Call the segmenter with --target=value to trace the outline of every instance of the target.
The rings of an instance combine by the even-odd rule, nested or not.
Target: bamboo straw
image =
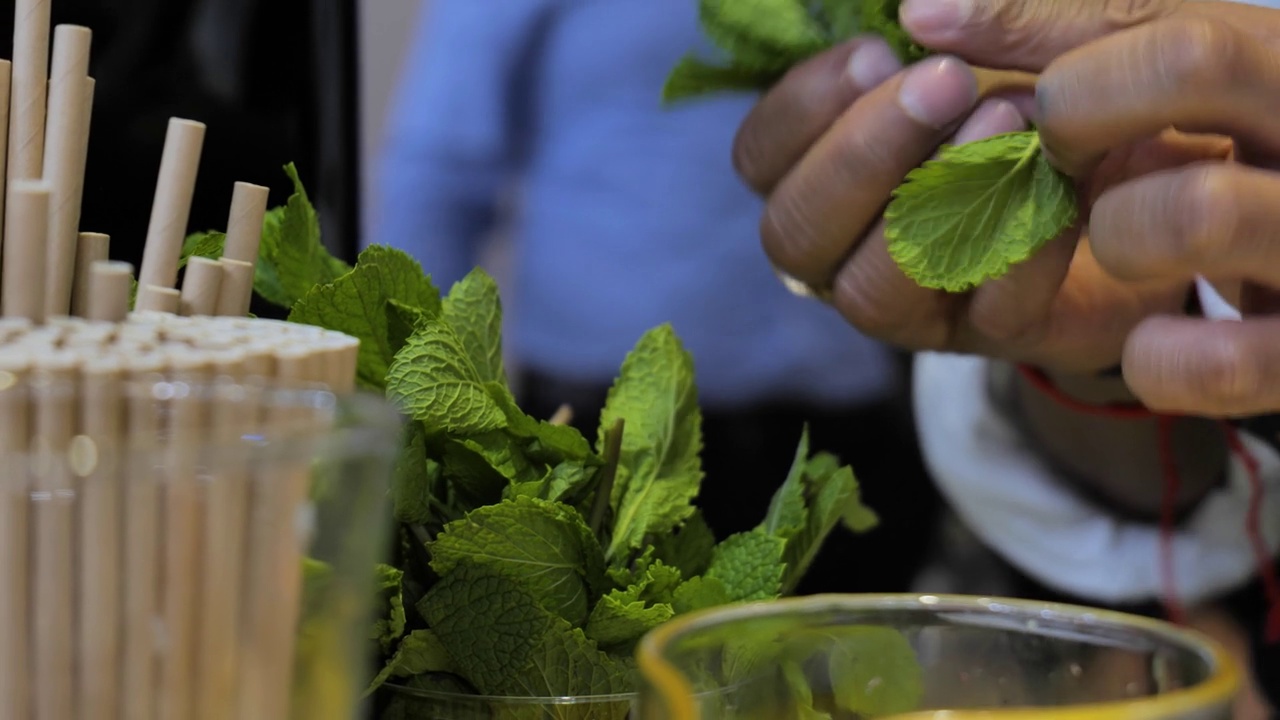
[[[99,233],[85,232],[78,235],[75,257],[75,275],[72,287],[71,315],[82,317],[89,317],[91,313],[91,274],[95,263],[109,260],[110,239],[108,235]],[[126,280],[126,313],[127,309],[128,289],[129,284]],[[130,280],[132,276],[132,267],[129,266]]]
[[[57,353],[39,358],[32,386],[35,416],[33,449],[35,501],[32,514],[35,543],[33,558],[34,674],[34,717],[38,720],[71,720],[74,711],[72,678],[75,669],[73,649],[73,494],[74,490],[66,457],[75,430],[76,356],[70,353]]]
[[[49,241],[46,252],[45,316],[67,315],[70,311],[87,144],[81,136],[89,133],[89,106],[85,103],[92,32],[85,27],[59,24],[55,30],[46,133],[46,142],[42,176],[51,186]]]
[[[252,296],[255,266],[248,262],[224,257],[219,260],[223,274],[216,311],[216,315],[242,317],[248,313]]]
[[[184,277],[181,293],[180,313],[185,316],[210,316],[214,314],[219,300],[219,290],[223,275],[222,266],[218,260],[200,257],[194,257],[189,260]]]
[[[20,351],[6,349],[0,352],[0,457],[10,470],[0,477],[0,613],[0,716],[8,718],[26,718],[30,716],[29,648],[28,541],[29,490],[27,465],[30,431],[27,387],[25,381],[29,367],[29,357]]]
[[[256,431],[258,423],[257,393],[247,392],[242,384],[246,375],[244,351],[234,350],[220,354],[215,363],[216,381],[211,413],[213,442],[228,445],[227,451],[220,453],[219,471],[205,487],[207,515],[205,524],[203,589],[201,593],[204,609],[201,615],[197,677],[196,706],[199,720],[219,720],[235,717],[239,655],[238,635],[240,619],[241,586],[246,545],[245,524],[249,498],[249,465],[243,449],[233,444],[242,434]]]
[[[7,158],[8,154],[12,71],[12,63],[7,60],[0,60],[0,158]],[[0,247],[3,247],[4,209],[5,205],[7,172],[0,172]]]
[[[209,372],[208,356],[192,349],[169,356],[176,388],[170,406],[165,467],[167,478],[164,507],[165,555],[163,594],[166,641],[160,688],[162,718],[187,719],[194,714],[197,625],[198,621],[200,540],[203,533],[196,476],[203,435],[207,430],[207,401],[198,392],[199,385],[207,380]]]
[[[124,262],[100,261],[94,263],[90,270],[87,286],[86,316],[93,320],[119,323],[127,318],[132,265]]]
[[[125,506],[124,606],[123,697],[121,718],[156,718],[157,644],[154,623],[159,606],[159,564],[160,477],[154,466],[154,454],[160,450],[161,414],[149,390],[157,375],[165,366],[163,358],[156,354],[137,354],[126,357],[126,369],[130,382],[127,390],[129,454],[124,479],[126,501]]]
[[[136,309],[143,311],[153,311],[174,314],[179,313],[181,295],[179,291],[169,287],[162,287],[150,285],[141,285],[138,291],[136,301]]]
[[[194,121],[175,118],[170,120],[164,148],[138,282],[142,286],[152,285],[171,289],[176,284],[179,257],[186,232],[205,133],[205,125]]]
[[[49,38],[51,19],[50,0],[16,0],[10,107],[7,175],[10,186],[17,180],[34,180],[41,177],[43,160],[46,105],[49,67]]]
[[[268,204],[269,188],[242,182],[236,182],[234,188],[223,257],[256,265],[264,220]]]
[[[49,184],[40,181],[18,180],[9,183],[3,265],[3,280],[0,284],[0,309],[5,317],[23,317],[39,324],[44,318],[45,245],[47,241],[50,194]]]
[[[76,706],[81,720],[115,720],[118,716],[120,693],[121,588],[122,552],[120,451],[125,421],[121,382],[122,367],[118,358],[106,356],[87,361],[83,369],[80,414],[80,434],[72,444],[72,467],[82,478],[78,526],[81,530],[79,560],[80,584],[76,591],[79,598],[77,668],[78,692]]]

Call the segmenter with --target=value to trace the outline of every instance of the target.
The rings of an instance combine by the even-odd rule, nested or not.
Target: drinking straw
[[[181,299],[181,293],[173,288],[150,285],[139,285],[136,301],[136,310],[153,311],[175,314],[179,312]]]
[[[50,186],[43,181],[15,180],[9,182],[5,238],[3,250],[2,273],[3,279],[0,283],[0,311],[6,317],[22,317],[39,324],[44,318],[45,245],[48,230]]]
[[[120,693],[121,587],[122,559],[122,489],[120,472],[121,448],[126,420],[122,392],[122,366],[118,356],[87,357],[81,372],[80,433],[72,443],[72,470],[83,479],[78,493],[80,538],[78,599],[77,696],[77,716],[83,720],[115,720],[118,716]]]
[[[46,254],[45,316],[67,315],[70,310],[87,149],[87,140],[90,106],[85,103],[92,32],[87,28],[71,25],[59,25],[54,32],[52,74],[49,83],[49,108],[46,127],[46,142],[42,176],[51,186],[49,237]]]
[[[223,275],[220,286],[216,314],[220,316],[242,317],[248,313],[252,296],[255,265],[245,261],[224,257],[219,260]]]
[[[169,123],[138,280],[140,287],[155,286],[161,288],[173,288],[177,278],[178,262],[187,227],[206,127],[202,122],[173,118]]]
[[[12,63],[8,60],[0,60],[0,158],[7,158],[8,151],[12,73]],[[4,209],[6,193],[6,172],[0,172],[0,247],[3,246]]]
[[[214,314],[219,300],[219,290],[223,275],[223,268],[218,260],[200,257],[193,257],[188,262],[182,286],[180,304],[180,314],[187,316],[209,316]]]
[[[29,523],[29,489],[26,463],[30,438],[27,378],[30,359],[25,353],[9,348],[0,351],[0,457],[11,470],[0,477],[0,588],[0,670],[0,715],[7,718],[29,718],[30,647],[28,531]]]
[[[253,265],[257,262],[263,224],[267,209],[269,192],[268,188],[243,182],[236,182],[234,187],[223,258],[242,261]]]
[[[86,315],[90,320],[118,323],[127,317],[132,266],[128,263],[115,261],[100,261],[94,263],[90,270],[87,295],[89,299]]]
[[[70,352],[54,352],[37,358],[33,370],[32,395],[35,416],[31,463],[34,486],[32,516],[34,542],[32,612],[34,622],[33,659],[34,717],[38,720],[68,720],[73,717],[72,682],[75,668],[73,650],[73,506],[74,488],[66,457],[76,425],[76,381],[78,357]]]
[[[72,286],[71,314],[75,316],[89,317],[91,313],[91,293],[90,289],[92,269],[95,263],[109,260],[110,236],[99,233],[85,232],[79,233],[76,245],[74,279]],[[131,280],[132,270],[130,265],[129,274]],[[126,280],[126,303],[128,285]]]
[[[51,19],[51,0],[16,0],[10,103],[7,175],[10,186],[15,180],[34,180],[40,178],[43,170],[44,137],[49,65],[49,38]]]

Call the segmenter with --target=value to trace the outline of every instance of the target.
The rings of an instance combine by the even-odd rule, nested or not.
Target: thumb
[[[1009,68],[1038,72],[1063,53],[1108,33],[1152,21],[1174,13],[1184,0],[904,0],[900,8],[900,22],[916,41],[936,51],[956,54],[976,64],[997,68]]]

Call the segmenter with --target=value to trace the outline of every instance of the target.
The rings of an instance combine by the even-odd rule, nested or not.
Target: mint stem
[[[606,514],[620,459],[621,447],[625,423],[624,418],[618,418],[611,429],[607,431],[605,441],[604,465],[601,471],[602,475],[593,506],[590,523],[591,532],[598,537]]]

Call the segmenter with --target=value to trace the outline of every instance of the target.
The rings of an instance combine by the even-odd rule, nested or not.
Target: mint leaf
[[[806,505],[804,476],[809,460],[809,428],[805,424],[793,463],[783,484],[776,492],[772,500],[765,520],[760,527],[765,532],[787,540],[805,527],[809,514]]]
[[[393,677],[407,677],[429,672],[452,672],[452,661],[448,651],[439,638],[430,630],[414,630],[401,641],[394,655],[372,681],[365,693],[366,697]]]
[[[602,597],[592,611],[585,627],[586,635],[603,647],[621,646],[629,648],[650,630],[674,617],[675,612],[670,604],[649,604],[641,597],[643,587],[633,586],[623,590],[614,590]]]
[[[178,265],[179,269],[184,268],[192,257],[199,257],[211,259],[218,259],[222,256],[225,245],[225,234],[217,231],[208,231],[189,235],[185,238],[181,252]]]
[[[785,659],[810,669],[810,681],[818,679],[820,686],[832,688],[834,702],[840,710],[870,718],[890,716],[910,712],[918,708],[924,694],[922,669],[910,643],[903,634],[894,628],[879,626],[830,626],[795,630],[786,637],[783,651]],[[816,672],[811,668],[823,666],[828,677],[815,679]]]
[[[1041,153],[1039,137],[1036,132],[1017,132],[943,149],[937,158],[909,173],[904,184],[896,189],[884,215],[889,252],[904,273],[924,287],[955,292],[967,291],[986,280],[999,277],[1069,227],[1076,220],[1077,210],[1072,181],[1052,167]]]
[[[389,298],[386,304],[387,326],[388,333],[387,340],[387,345],[392,357],[403,347],[414,332],[433,316],[432,312],[405,303],[393,298]]]
[[[710,564],[715,544],[715,537],[700,511],[695,511],[678,531],[653,538],[655,556],[664,562],[679,569],[682,575],[689,578],[702,574]]]
[[[254,289],[257,294],[274,305],[290,309],[297,298],[289,295],[284,288],[275,264],[278,257],[281,240],[281,228],[285,211],[285,206],[269,209],[265,216],[259,251],[259,258],[255,268]]]
[[[448,478],[452,493],[450,505],[466,510],[473,509],[500,502],[511,482],[482,455],[459,440],[445,439],[443,443],[443,475]]]
[[[493,470],[510,482],[534,482],[544,475],[523,453],[522,448],[506,433],[499,430],[450,441],[460,445],[481,457]]]
[[[400,454],[392,475],[391,492],[394,514],[398,521],[413,524],[427,524],[433,519],[433,490],[439,481],[441,469],[437,462],[427,457],[425,432],[419,422],[406,423]]]
[[[420,309],[428,315],[436,315],[440,306],[439,293],[416,261],[402,251],[375,245],[362,252],[356,268],[341,278],[312,287],[296,302],[288,319],[292,322],[314,325],[346,333],[360,340],[357,376],[362,386],[381,390],[385,387],[388,368],[396,354],[390,346],[386,305],[390,299]]]
[[[781,71],[801,60],[824,50],[829,44],[824,31],[809,14],[803,4],[794,0],[700,0],[700,19],[705,32],[718,46],[728,52],[739,67],[760,70]]]
[[[700,576],[690,578],[677,588],[672,599],[672,605],[677,615],[727,604],[732,602],[728,589],[722,581],[713,577]]]
[[[484,694],[530,697],[562,697],[633,692],[631,668],[605,654],[579,629],[544,609],[536,598],[511,579],[496,572],[492,566],[462,565],[441,579],[418,606],[422,614],[449,650],[458,673]],[[621,719],[626,716],[628,702],[615,712],[596,716]],[[603,712],[603,708],[595,707],[590,712]]]
[[[502,341],[502,310],[497,283],[482,269],[476,268],[454,285],[443,302],[443,317],[452,327],[466,350],[482,381],[506,382],[503,364]]]
[[[572,461],[566,461],[558,464],[552,468],[547,478],[547,484],[545,494],[545,499],[558,502],[568,502],[576,498],[591,481],[595,471],[594,468],[588,469],[582,462]]]
[[[619,464],[611,497],[615,520],[607,557],[617,558],[629,550],[644,547],[646,535],[669,533],[695,513],[691,502],[697,494],[703,476],[699,455],[702,443],[700,411],[697,404],[693,361],[668,324],[646,333],[624,361],[619,376],[611,388],[601,418],[599,438],[604,438],[617,419],[625,419]]]
[[[831,714],[815,709],[812,689],[803,667],[795,661],[790,659],[782,659],[779,664],[784,678],[792,693],[794,720],[831,720]]]
[[[384,653],[389,651],[404,633],[406,622],[402,588],[403,572],[396,568],[380,563],[376,568],[377,590],[381,599],[382,617],[375,622],[371,638],[380,642]]]
[[[387,396],[394,401],[411,417],[422,422],[428,433],[443,432],[466,434],[481,433],[505,427],[508,420],[486,390],[460,342],[450,327],[441,321],[429,321],[413,335],[395,356],[386,374]],[[385,323],[385,314],[379,313],[380,319]]]
[[[264,247],[260,247],[259,255],[273,266],[284,298],[289,301],[284,307],[292,307],[292,302],[306,295],[315,285],[331,282],[349,272],[352,267],[331,255],[322,243],[318,218],[294,166],[292,162],[284,167],[294,186],[294,192],[289,198],[279,219],[278,237]]]
[[[730,536],[716,548],[711,564],[705,574],[705,578],[717,580],[724,584],[730,599],[735,602],[773,599],[780,596],[785,568],[784,555],[787,541],[757,530]]]
[[[485,383],[485,390],[501,410],[506,420],[507,432],[529,441],[525,452],[530,458],[554,465],[566,460],[593,462],[597,461],[581,432],[569,425],[556,425],[530,417],[520,409],[510,391],[504,383],[492,381]]]
[[[899,23],[899,7],[902,0],[860,0],[857,4],[861,10],[861,27],[863,31],[877,34],[884,38],[904,65],[910,65],[930,55],[930,51],[916,43]],[[837,22],[842,25],[851,24],[852,20],[847,17],[838,17]],[[827,5],[834,5],[839,0],[828,0]],[[850,37],[851,33],[836,35],[841,38]],[[842,28],[832,28],[839,32]],[[849,6],[853,3],[842,3]]]
[[[762,90],[775,83],[779,76],[776,71],[752,69],[733,65],[721,66],[707,63],[691,55],[683,58],[673,70],[663,86],[662,101],[668,104],[695,97],[718,92],[745,92]]]
[[[536,598],[543,607],[575,625],[586,621],[594,588],[601,587],[603,580],[603,556],[599,544],[576,511],[566,506],[532,498],[518,498],[478,509],[468,514],[465,519],[448,524],[430,547],[433,570],[446,577],[461,564],[480,564],[515,582]]]

